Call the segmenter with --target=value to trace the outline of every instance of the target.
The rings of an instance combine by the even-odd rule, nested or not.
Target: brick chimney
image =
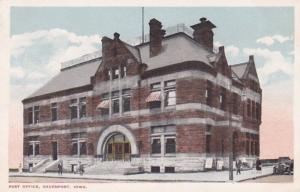
[[[204,17],[203,17],[201,18],[200,19],[200,23],[196,24],[191,26],[192,29],[194,29],[193,36],[194,40],[198,42],[204,46],[206,48],[211,51],[213,51],[213,38],[214,34],[212,30],[214,28],[216,28],[216,26]]]
[[[150,57],[156,56],[157,55],[161,52],[162,46],[162,40],[165,34],[165,30],[162,30],[162,26],[161,22],[153,18],[154,19],[151,19],[149,23],[150,31]]]

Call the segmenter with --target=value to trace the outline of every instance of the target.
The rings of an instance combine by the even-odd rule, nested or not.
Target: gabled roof
[[[244,62],[246,63],[234,64],[236,65],[230,65],[230,66],[232,70],[238,77],[238,78],[242,79],[244,74],[245,74],[246,69],[248,64],[248,62]]]
[[[94,75],[101,61],[97,60],[93,60],[80,65],[78,65],[62,70],[55,76],[39,89],[29,96],[28,98],[47,94],[51,93],[70,89],[83,86],[88,85],[92,82],[90,82],[90,77]]]

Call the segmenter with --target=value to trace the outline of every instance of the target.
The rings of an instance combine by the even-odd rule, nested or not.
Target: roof
[[[230,66],[232,70],[238,77],[238,78],[242,78],[246,70],[248,63],[249,62],[244,62],[246,63],[242,63],[234,65],[230,65]]]
[[[212,53],[208,51],[198,43],[196,42],[187,35],[183,33],[178,33],[175,35],[170,36],[164,39],[162,43],[162,52],[154,57],[150,57],[149,44],[145,44],[141,46],[139,46],[142,62],[148,65],[147,70],[150,70],[186,61],[200,61],[205,63],[211,66],[208,58]]]
[[[189,36],[182,32],[181,32],[165,37],[162,42],[162,52],[156,56],[150,57],[149,43],[144,43],[137,46],[132,46],[124,42],[125,47],[132,53],[132,55],[136,58],[138,62],[147,64],[148,66],[147,70],[151,70],[187,61],[199,61],[211,66],[211,64],[220,58],[217,53],[213,53],[204,48],[202,45],[195,41]],[[95,52],[76,59],[65,62],[65,68],[62,68],[60,72],[46,83],[46,84],[29,96],[28,98],[44,95],[51,93],[70,89],[80,87],[91,84],[90,78],[95,74],[101,62],[101,54]],[[239,64],[230,67],[239,78],[241,78],[246,68],[247,64]],[[78,62],[82,60],[82,63]]]
[[[62,70],[55,76],[51,79],[43,86],[28,97],[29,98],[46,94],[60,91],[83,86],[88,85],[92,82],[90,82],[90,77],[94,75],[101,61],[97,60],[93,60],[80,65],[78,65]]]

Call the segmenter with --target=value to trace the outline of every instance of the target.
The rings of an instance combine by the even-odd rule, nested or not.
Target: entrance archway
[[[122,160],[130,160],[130,156],[131,152],[130,143],[127,137],[124,135],[120,133],[114,133],[116,134],[112,134],[108,139],[105,146],[105,154],[104,159],[109,161]]]
[[[124,160],[127,159],[127,156],[131,157],[133,156],[137,156],[139,152],[138,151],[137,142],[135,136],[132,131],[128,128],[122,125],[113,125],[104,129],[101,133],[98,141],[97,148],[97,155],[103,159],[103,160],[118,159],[119,159],[120,155],[119,153],[122,149],[124,152],[123,156]]]

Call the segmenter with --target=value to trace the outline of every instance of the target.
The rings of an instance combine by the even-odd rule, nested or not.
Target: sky
[[[145,33],[149,32],[148,23],[151,18],[155,18],[162,22],[163,29],[183,22],[187,27],[197,23],[201,17],[205,17],[217,26],[214,30],[214,44],[216,48],[223,44],[229,64],[235,64],[247,61],[250,54],[254,55],[256,66],[263,91],[261,137],[261,158],[276,158],[280,156],[293,156],[293,121],[292,117],[294,69],[294,9],[289,7],[177,7],[145,7]],[[11,7],[11,21],[10,34],[12,43],[10,67],[10,118],[10,133],[15,135],[9,142],[10,151],[9,158],[10,167],[16,167],[22,160],[22,142],[23,134],[22,105],[21,100],[28,96],[59,72],[61,62],[81,56],[101,49],[101,37],[106,36],[112,38],[115,31],[121,34],[120,38],[125,42],[136,43],[136,38],[142,34],[141,7],[25,7]]]

